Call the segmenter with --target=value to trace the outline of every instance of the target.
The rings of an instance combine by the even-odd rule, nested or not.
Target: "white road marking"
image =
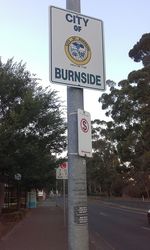
[[[107,249],[111,250],[115,250],[115,249],[112,245],[111,246],[109,242],[104,239],[104,237],[101,237],[103,236],[99,233],[97,232],[94,233],[96,234],[98,238],[100,238],[103,243],[104,243],[105,247],[105,250],[107,246]],[[102,249],[101,247],[100,249]]]
[[[106,217],[109,216],[105,213],[101,212],[98,214]]]
[[[137,209],[138,208],[134,208],[118,205],[119,206],[110,204],[110,207],[108,202],[106,205],[106,201],[104,206],[108,207],[108,206],[113,209],[116,209],[121,211],[130,212],[135,214],[139,214],[144,215],[146,214],[146,210],[145,212]]]
[[[142,229],[150,231],[150,227],[142,227]]]

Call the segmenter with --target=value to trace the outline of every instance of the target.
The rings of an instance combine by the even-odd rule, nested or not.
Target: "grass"
[[[29,209],[21,209],[18,211],[17,211],[13,208],[4,208],[2,211],[2,212],[0,216],[0,239],[6,235],[7,233],[11,231],[16,224],[24,218],[29,211]]]

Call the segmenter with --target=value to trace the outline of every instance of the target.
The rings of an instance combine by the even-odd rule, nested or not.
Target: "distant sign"
[[[22,174],[19,173],[15,174],[14,178],[15,176],[15,180],[20,181],[22,176],[20,175]]]
[[[103,21],[93,18],[74,12],[67,10],[62,9],[51,6],[50,9],[50,81],[56,83],[63,84],[76,87],[97,89],[98,90],[105,90],[105,80],[104,57],[103,32]]]
[[[80,109],[78,109],[78,152],[80,156],[83,156],[92,157],[92,146],[91,129],[91,120],[90,113],[82,110]]]
[[[56,170],[56,179],[68,179],[68,163],[66,162],[61,164],[60,164],[58,168]]]

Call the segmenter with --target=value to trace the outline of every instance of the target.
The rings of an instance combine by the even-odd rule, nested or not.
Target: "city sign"
[[[74,12],[50,6],[50,67],[49,71],[50,75],[50,81],[54,83],[60,84],[64,84],[70,86],[82,88],[90,88],[100,90],[105,90],[105,80],[104,57],[103,30],[103,23],[101,20],[93,18]]]

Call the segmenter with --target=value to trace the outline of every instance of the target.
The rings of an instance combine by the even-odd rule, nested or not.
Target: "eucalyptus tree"
[[[133,169],[134,167],[134,174],[133,179],[137,178],[137,173],[142,176],[145,181],[143,185],[148,197],[149,193],[147,190],[148,186],[150,189],[150,121],[150,64],[148,63],[150,54],[150,34],[144,34],[138,43],[130,50],[129,54],[136,62],[143,61],[144,68],[129,73],[128,78],[119,82],[117,86],[111,86],[109,95],[108,93],[103,94],[99,100],[102,104],[102,108],[106,110],[106,115],[111,117],[114,126],[113,135],[116,141],[117,145],[117,149],[120,158],[122,162],[129,162],[128,167],[129,166]],[[147,177],[145,179],[145,172]]]
[[[119,175],[116,170],[119,163],[119,159],[115,148],[115,144],[113,141],[110,128],[111,126],[111,122],[109,122],[101,121],[97,119],[92,122],[92,137],[93,157],[87,161],[87,166],[88,188],[89,193],[94,193],[105,194],[109,196],[113,194],[116,181],[119,176]]]
[[[143,65],[146,66],[150,65],[150,33],[145,33],[147,34],[143,34],[141,38],[133,47],[129,52],[129,56],[136,62],[138,62],[142,61]]]

